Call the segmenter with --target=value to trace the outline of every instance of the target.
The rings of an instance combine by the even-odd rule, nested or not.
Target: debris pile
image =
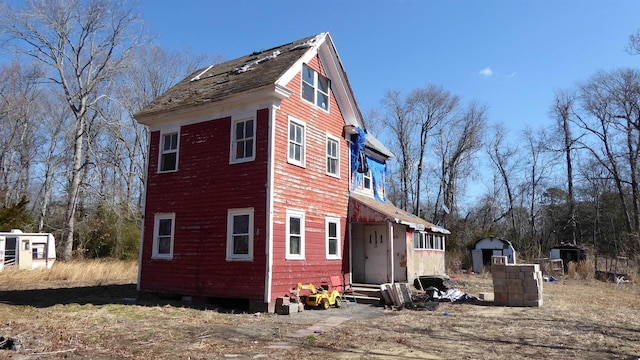
[[[9,337],[5,338],[5,337],[0,336],[0,350],[15,350],[15,341],[13,338]]]

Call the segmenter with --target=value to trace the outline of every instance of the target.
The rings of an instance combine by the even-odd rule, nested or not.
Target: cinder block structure
[[[507,256],[493,256],[492,259],[491,271],[493,279],[494,293],[494,304],[504,306],[540,307],[543,303],[543,283],[542,274],[538,264],[507,264]]]

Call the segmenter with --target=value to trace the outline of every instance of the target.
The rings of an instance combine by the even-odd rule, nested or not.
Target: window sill
[[[253,262],[253,257],[245,257],[241,258],[233,257],[227,257],[225,260],[228,262]]]
[[[165,256],[158,255],[154,255],[150,258],[153,260],[172,260],[173,258],[173,256],[171,255],[163,255]]]

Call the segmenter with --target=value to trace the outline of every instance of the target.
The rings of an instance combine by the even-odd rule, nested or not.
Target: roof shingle
[[[250,90],[275,83],[283,73],[293,65],[307,50],[318,36],[311,36],[296,41],[265,50],[254,52],[245,56],[195,71],[142,109],[135,117],[143,116],[196,106],[220,100]]]

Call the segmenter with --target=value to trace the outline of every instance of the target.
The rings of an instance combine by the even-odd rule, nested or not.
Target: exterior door
[[[365,267],[365,282],[371,284],[379,284],[389,282],[388,272],[388,258],[389,252],[388,229],[386,225],[366,225],[364,233]]]

